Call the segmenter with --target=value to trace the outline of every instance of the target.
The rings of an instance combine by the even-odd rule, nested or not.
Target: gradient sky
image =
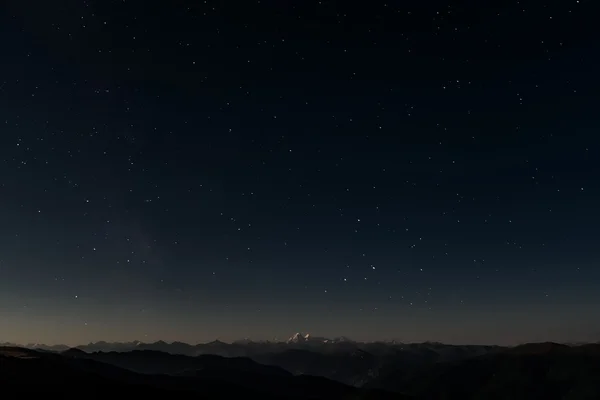
[[[600,49],[592,1],[391,1],[385,2],[311,1],[63,1],[60,8],[48,1],[8,0],[0,9],[0,341],[80,344],[91,341],[164,340],[189,341],[285,338],[298,331],[357,339],[509,344],[542,340],[575,341],[600,340],[600,211],[600,100]]]

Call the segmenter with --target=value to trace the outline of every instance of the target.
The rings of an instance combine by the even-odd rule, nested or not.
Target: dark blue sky
[[[599,340],[600,280],[599,260],[600,148],[598,113],[600,52],[591,1],[490,1],[372,2],[365,4],[332,1],[244,2],[64,1],[64,8],[32,0],[6,2],[0,13],[0,319],[0,341],[81,343],[96,340],[176,340],[193,341],[283,338],[299,330],[327,336],[342,335],[365,340],[387,339],[505,344],[536,340]]]

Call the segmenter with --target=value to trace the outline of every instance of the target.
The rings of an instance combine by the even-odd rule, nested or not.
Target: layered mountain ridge
[[[17,388],[23,393],[76,393],[87,386],[101,388],[109,393],[123,389],[134,389],[139,394],[161,393],[171,396],[203,395],[211,399],[224,399],[250,396],[265,399],[341,399],[492,400],[590,400],[600,398],[600,344],[570,346],[554,343],[532,343],[510,348],[477,346],[454,346],[437,343],[426,343],[405,345],[373,343],[359,344],[347,349],[336,347],[336,351],[330,351],[327,344],[320,341],[321,345],[305,348],[285,343],[283,351],[258,353],[251,357],[225,357],[207,354],[192,356],[140,349],[125,352],[111,351],[88,352],[75,348],[60,352],[16,347],[0,347],[0,383],[6,389]],[[301,334],[303,345],[312,340]],[[211,348],[219,348],[223,343],[213,343]]]

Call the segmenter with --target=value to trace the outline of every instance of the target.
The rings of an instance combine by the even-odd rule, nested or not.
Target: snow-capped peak
[[[288,342],[286,343],[302,343],[306,341],[307,341],[310,336],[309,334],[296,333],[286,341]]]
[[[343,337],[341,338],[337,338],[332,340],[324,337],[318,337],[310,335],[311,334],[296,333],[286,341],[288,344],[309,343],[337,343],[343,341],[351,341],[348,339]]]

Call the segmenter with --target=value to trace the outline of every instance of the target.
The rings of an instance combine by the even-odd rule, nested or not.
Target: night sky
[[[2,3],[0,18],[0,341],[80,344],[91,341],[178,340],[194,343],[215,340],[286,338],[297,331],[356,339],[511,344],[539,340],[600,341],[600,78],[600,50],[597,17],[592,0],[450,1],[272,1],[10,0]]]

